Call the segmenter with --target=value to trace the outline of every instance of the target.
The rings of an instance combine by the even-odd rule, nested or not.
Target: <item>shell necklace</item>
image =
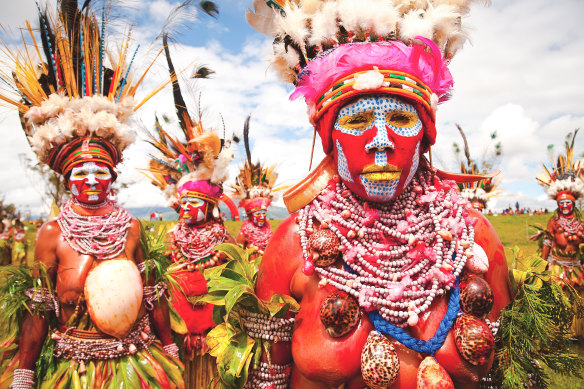
[[[309,274],[315,270],[321,279],[321,284],[329,284],[357,298],[361,308],[368,312],[377,310],[384,320],[400,328],[417,325],[420,315],[426,311],[437,295],[442,295],[452,288],[465,265],[467,257],[472,256],[472,245],[474,241],[474,220],[468,216],[469,202],[458,196],[456,184],[452,181],[443,181],[426,170],[419,170],[407,189],[391,203],[371,203],[355,197],[336,175],[313,202],[301,210],[299,216],[299,231],[305,263],[303,271]],[[330,263],[319,264],[310,237],[315,231],[315,220],[320,226],[320,231],[327,229],[334,233],[329,235],[336,243],[343,259],[343,267],[334,266],[334,260]]]

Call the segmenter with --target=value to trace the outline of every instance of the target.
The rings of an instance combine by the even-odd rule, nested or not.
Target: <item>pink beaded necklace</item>
[[[222,223],[213,221],[202,227],[190,227],[181,220],[176,225],[171,236],[172,242],[176,250],[191,264],[195,264],[211,255],[214,250],[215,246],[225,241],[228,232]]]
[[[244,235],[250,244],[256,247],[261,250],[265,250],[266,247],[273,234],[269,223],[266,220],[266,224],[262,227],[259,227],[253,224],[253,222],[248,219],[243,222],[240,230]]]
[[[557,220],[558,228],[559,226],[562,230],[571,235],[576,234],[582,230],[582,225],[580,221],[576,218],[575,217],[571,218],[568,218],[561,215],[560,214]]]
[[[60,214],[57,218],[57,222],[61,229],[61,234],[71,247],[82,254],[91,255],[95,257],[99,260],[111,259],[118,255],[124,250],[130,225],[132,220],[131,214],[114,202],[112,211],[105,215],[97,215],[91,216],[78,214],[72,206],[73,202],[70,201],[62,206]]]
[[[420,315],[426,311],[437,295],[443,294],[452,287],[472,252],[468,249],[474,242],[474,222],[468,215],[469,202],[458,196],[455,182],[442,181],[427,171],[419,170],[407,190],[390,203],[372,203],[356,198],[336,176],[311,204],[301,210],[299,216],[299,231],[305,263],[304,271],[309,274],[315,270],[321,279],[321,284],[329,284],[357,298],[361,307],[367,311],[378,310],[383,318],[390,323],[403,328],[417,324]],[[339,240],[343,259],[343,267],[327,266],[314,267],[313,258],[308,247],[309,237],[315,231],[314,220],[320,224],[320,228],[330,229]]]

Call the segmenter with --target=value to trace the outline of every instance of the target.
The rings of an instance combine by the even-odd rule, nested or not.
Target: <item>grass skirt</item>
[[[576,289],[581,299],[584,298],[584,266],[566,266],[554,264],[549,267],[552,274],[560,278]],[[574,337],[584,338],[584,318],[581,319],[575,318],[571,328]]]
[[[160,389],[180,389],[185,388],[183,377],[183,365],[181,361],[165,353],[160,343],[157,339],[147,347],[132,354],[115,359],[90,361],[83,363],[76,361],[62,358],[56,359],[56,367],[44,376],[41,383],[36,376],[37,388],[44,389],[58,389],[62,388],[83,389],[116,389],[120,388],[139,389],[155,388]],[[0,388],[8,388],[11,382],[14,369],[18,368],[18,352],[16,347],[6,347],[0,358],[0,374]]]
[[[217,373],[216,358],[206,353],[202,355],[195,355],[193,359],[185,361],[185,373],[184,375],[186,388],[193,389],[202,389],[207,388]]]

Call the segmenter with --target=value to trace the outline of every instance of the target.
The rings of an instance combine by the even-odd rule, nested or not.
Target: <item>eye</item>
[[[369,126],[374,119],[374,114],[371,110],[370,112],[356,113],[358,114],[344,116],[339,119],[339,125],[346,128],[353,129],[364,129]]]
[[[82,171],[77,171],[72,174],[72,178],[75,179],[80,179],[84,178],[89,174],[87,173],[89,172],[85,171],[80,170]]]
[[[99,170],[101,171],[96,171],[95,175],[98,177],[108,177],[110,175],[109,172],[110,171]]]
[[[401,127],[405,128],[414,126],[417,123],[418,119],[417,115],[413,113],[405,111],[394,111],[388,113],[386,119],[388,123],[392,125],[397,127]]]

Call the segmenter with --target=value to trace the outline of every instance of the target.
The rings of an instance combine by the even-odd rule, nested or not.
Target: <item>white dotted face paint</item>
[[[334,124],[333,137],[339,176],[356,194],[374,201],[387,201],[392,199],[402,191],[411,181],[419,165],[421,140],[423,136],[422,123],[413,105],[389,95],[370,95],[359,98],[340,109]]]

